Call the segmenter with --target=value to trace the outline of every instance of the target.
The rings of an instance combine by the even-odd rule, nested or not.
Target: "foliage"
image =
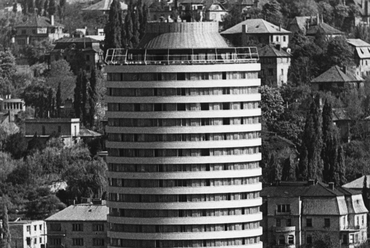
[[[284,106],[283,108],[284,101],[278,89],[276,88],[272,88],[268,86],[262,86],[260,89],[261,97],[261,101],[262,119],[264,124],[267,128],[269,130],[273,130],[274,125],[276,125],[277,120],[284,111]]]
[[[276,25],[280,25],[281,22],[282,24],[283,16],[280,10],[281,10],[281,8],[280,3],[276,0],[270,0],[268,3],[264,4],[262,9],[262,13],[265,18],[264,19]]]
[[[230,9],[228,10],[227,14],[223,16],[222,21],[223,25],[223,29],[225,30],[241,22],[245,19],[244,15],[248,13],[243,14],[241,6],[239,3],[235,3],[237,4],[232,5]],[[249,12],[248,14],[250,14]]]
[[[0,244],[2,248],[11,248],[11,235],[9,223],[8,210],[8,206],[7,197],[4,197],[3,195],[2,209],[2,226],[0,229],[1,232],[0,233],[2,237],[0,240]]]
[[[51,88],[56,92],[58,91],[59,84],[61,84],[60,93],[61,100],[62,102],[66,100],[67,99],[72,99],[73,95],[73,90],[76,76],[74,76],[74,75],[69,64],[66,60],[62,59],[57,61],[53,61],[51,64],[51,68],[47,76],[46,85]]]
[[[110,48],[118,48],[125,47],[123,43],[123,40],[126,35],[123,25],[124,20],[123,13],[120,7],[120,3],[119,0],[113,0],[111,6],[110,6],[108,22],[107,23],[104,30],[105,34],[104,47],[105,51]]]
[[[42,63],[47,62],[46,54],[48,54],[52,49],[52,43],[47,39],[40,41],[32,41],[32,43],[26,46],[22,52],[24,54],[30,65],[33,65],[37,63]]]
[[[328,24],[331,25],[333,24],[333,19],[334,9],[332,5],[325,1],[322,1],[318,2],[318,9],[320,16],[321,16],[323,17],[323,21]]]
[[[26,153],[28,144],[27,143],[22,133],[17,133],[9,136],[6,140],[4,146],[4,151],[5,151],[11,154],[14,159],[19,159],[23,157]]]
[[[53,106],[52,106],[48,103],[49,95],[49,91],[52,89],[46,85],[42,82],[38,81],[34,81],[34,82],[25,88],[24,93],[23,91],[22,97],[24,100],[26,105],[34,107],[35,111],[35,116],[40,118],[47,117],[49,113],[53,112]]]
[[[318,4],[313,0],[297,0],[292,2],[293,15],[300,16],[312,16],[317,15],[319,11],[318,8]]]
[[[344,37],[340,36],[338,36],[328,42],[326,54],[327,61],[326,66],[327,69],[335,65],[337,65],[341,67],[346,66],[350,66],[354,65],[353,57],[354,59],[353,53],[347,41]]]

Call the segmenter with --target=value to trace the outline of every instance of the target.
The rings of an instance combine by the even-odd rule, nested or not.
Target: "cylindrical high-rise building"
[[[262,247],[260,240],[262,229],[259,224],[262,218],[259,208],[262,202],[259,194],[261,190],[259,162],[261,158],[260,147],[261,116],[258,72],[260,67],[256,48],[230,48],[218,32],[218,24],[211,22],[195,23],[160,23],[150,24],[140,45],[141,49],[122,50],[118,49],[109,50],[106,58],[108,118],[108,157],[109,173],[108,204],[110,211],[108,218],[110,247],[144,248],[175,247]]]

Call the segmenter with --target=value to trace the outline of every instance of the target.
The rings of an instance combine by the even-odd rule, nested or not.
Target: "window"
[[[93,246],[104,246],[104,239],[100,238],[93,238]]]
[[[312,236],[310,235],[309,234],[306,238],[306,243],[308,244],[312,244]]]
[[[281,219],[276,219],[276,227],[280,227],[281,225]]]
[[[287,219],[286,222],[286,226],[292,226],[291,219]]]
[[[84,244],[83,238],[73,238],[72,241],[72,245],[75,246],[83,246]]]
[[[72,231],[83,231],[83,224],[79,223],[76,223],[72,224]]]
[[[308,227],[312,227],[313,226],[312,223],[312,219],[311,218],[307,218],[306,221],[306,226]]]
[[[42,126],[42,135],[45,135],[46,131],[45,130],[45,126]]]
[[[286,36],[283,36],[283,41],[286,42]]]
[[[288,238],[288,244],[294,244],[294,236],[293,235],[289,235]]]
[[[86,61],[90,61],[90,55],[86,55]]]
[[[290,211],[290,205],[288,204],[281,204],[277,205],[277,212],[282,213],[289,213]]]
[[[342,244],[348,244],[348,236],[345,234],[343,234],[342,239]]]
[[[34,225],[34,231],[37,231],[37,225]]]
[[[50,231],[61,231],[61,224],[59,223],[51,223],[50,226]]]
[[[58,133],[61,133],[61,126],[58,126]]]
[[[104,224],[93,224],[92,229],[93,227],[93,231],[104,231]]]
[[[40,245],[42,242],[42,238],[40,236],[39,241]]]
[[[42,225],[40,223],[39,228],[39,230],[42,230]]]
[[[48,238],[48,244],[50,242],[51,245],[61,245],[62,244],[61,239],[62,238]]]
[[[268,69],[268,74],[269,76],[273,76],[273,69],[271,68]]]
[[[281,69],[281,75],[284,75],[284,69]]]
[[[353,244],[354,240],[354,234],[350,234],[349,237],[349,244]]]
[[[26,228],[26,231],[30,233],[31,231],[31,226],[29,224]]]
[[[285,237],[282,235],[280,235],[279,238],[279,244],[281,245],[285,244]]]
[[[330,219],[329,218],[325,218],[324,221],[324,227],[330,227]]]

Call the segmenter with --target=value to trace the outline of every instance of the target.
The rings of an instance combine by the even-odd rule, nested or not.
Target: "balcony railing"
[[[259,59],[258,51],[256,47],[238,47],[236,48],[213,48],[181,49],[122,49],[120,48],[108,49],[106,54],[105,61],[107,65],[181,65],[204,64],[217,64],[240,63],[256,63]]]

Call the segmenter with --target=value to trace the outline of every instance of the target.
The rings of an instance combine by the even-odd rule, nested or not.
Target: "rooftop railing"
[[[257,47],[238,47],[236,48],[224,48],[204,49],[200,48],[194,49],[122,49],[120,48],[108,49],[106,54],[105,61],[107,65],[170,65],[215,64],[242,63],[257,63],[259,59]]]

